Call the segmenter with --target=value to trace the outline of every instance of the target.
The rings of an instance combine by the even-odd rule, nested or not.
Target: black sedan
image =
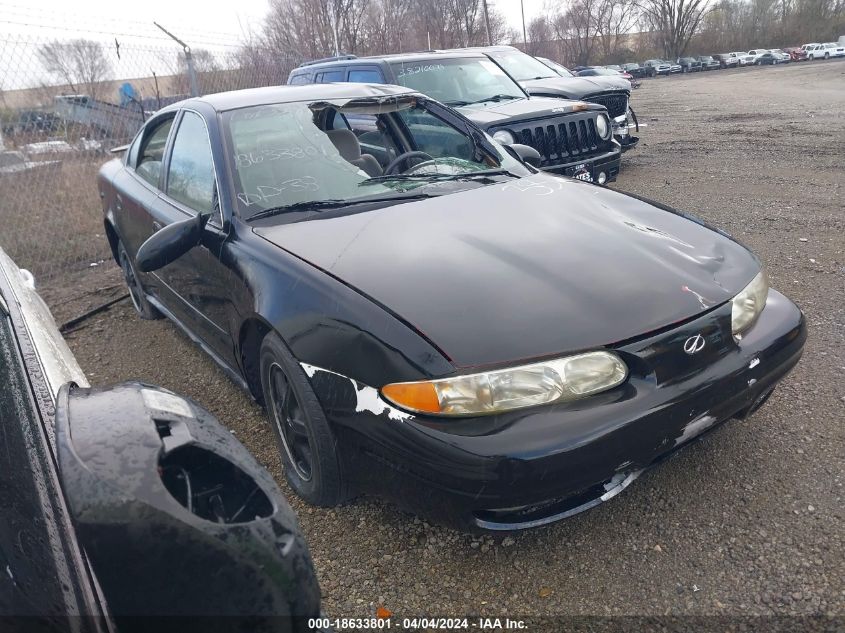
[[[757,65],[776,65],[790,61],[788,58],[784,59],[784,57],[778,54],[772,52],[768,52],[763,54],[758,57],[755,63]]]
[[[637,63],[626,63],[622,65],[623,70],[630,74],[635,78],[644,78],[649,76],[648,70],[644,67]]]
[[[649,201],[533,169],[531,148],[500,145],[461,115],[411,90],[386,85],[324,84],[231,92],[192,99],[166,108],[148,121],[123,157],[103,166],[99,178],[107,235],[141,317],[169,316],[266,407],[291,488],[310,503],[332,506],[358,490],[378,493],[438,520],[476,529],[519,529],[552,522],[609,499],[661,458],[729,418],[747,416],[769,397],[777,382],[799,361],[806,335],[804,316],[792,302],[769,286],[760,262],[742,244],[693,217]]]

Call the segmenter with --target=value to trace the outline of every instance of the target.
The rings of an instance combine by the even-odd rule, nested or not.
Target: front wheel
[[[829,59],[830,56],[829,53],[825,53],[825,57],[824,55],[825,60]]]
[[[262,343],[260,353],[260,366],[261,382],[267,414],[276,439],[284,470],[285,478],[297,495],[313,505],[328,507],[338,505],[345,496],[335,439],[318,399],[311,386],[307,376],[296,359],[276,332],[270,332]]]

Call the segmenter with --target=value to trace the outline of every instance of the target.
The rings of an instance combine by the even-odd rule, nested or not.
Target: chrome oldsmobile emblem
[[[687,354],[691,355],[696,353],[700,351],[705,345],[705,339],[700,333],[694,336],[687,339],[684,343],[683,349]]]

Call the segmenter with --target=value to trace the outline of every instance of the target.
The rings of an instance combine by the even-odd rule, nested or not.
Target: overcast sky
[[[230,2],[199,0],[83,0],[71,4],[65,0],[0,0],[0,33],[39,30],[43,32],[49,27],[58,28],[66,32],[71,29],[121,33],[125,36],[156,37],[160,35],[150,23],[155,20],[185,39],[203,39],[209,42],[234,43],[249,29],[257,30],[268,7],[268,0],[237,0]],[[521,33],[520,0],[487,0],[491,5],[503,13],[512,27]],[[541,11],[544,0],[524,0],[526,22]]]
[[[176,71],[175,62],[180,49],[151,23],[157,21],[195,49],[205,48],[220,56],[235,49],[250,32],[257,32],[268,9],[268,0],[242,0],[210,2],[206,0],[83,0],[73,3],[62,0],[0,0],[0,88],[8,90],[33,86],[50,81],[36,55],[39,46],[54,39],[86,38],[100,40],[106,44],[113,77],[126,78],[171,74]],[[489,4],[503,13],[511,26],[521,35],[520,0],[488,0]],[[524,0],[526,22],[541,12],[545,0]],[[119,59],[115,45],[116,38],[121,48]]]

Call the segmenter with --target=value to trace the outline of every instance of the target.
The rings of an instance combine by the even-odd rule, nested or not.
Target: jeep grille
[[[624,93],[605,93],[586,97],[582,100],[589,102],[605,106],[607,108],[609,116],[613,119],[627,114],[628,104],[628,96]]]
[[[526,144],[536,149],[542,155],[541,167],[550,167],[584,158],[589,158],[592,154],[605,151],[609,141],[603,140],[597,135],[594,112],[586,115],[569,115],[552,119],[508,126],[508,129],[514,133],[517,143]]]

